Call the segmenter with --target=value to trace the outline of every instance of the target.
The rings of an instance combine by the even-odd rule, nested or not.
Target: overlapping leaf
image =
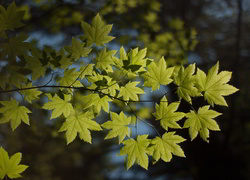
[[[211,107],[208,105],[201,108],[199,108],[198,112],[195,112],[191,110],[191,112],[186,114],[187,119],[184,124],[184,128],[189,128],[189,134],[192,140],[196,138],[198,134],[199,133],[201,137],[204,141],[209,142],[207,138],[209,137],[209,130],[218,131],[220,131],[220,129],[217,123],[213,118],[217,117],[218,116],[222,114],[208,108]]]
[[[231,79],[231,77],[232,73],[227,71],[223,71],[218,74],[219,66],[219,62],[216,62],[218,63],[209,70],[207,75],[201,70],[198,68],[196,77],[197,83],[196,85],[199,91],[200,92],[204,92],[204,97],[208,102],[210,105],[214,106],[214,104],[220,105],[227,106],[227,104],[223,96],[226,96],[234,93],[239,90],[238,89],[226,83]]]
[[[64,75],[63,77],[59,77],[61,78],[57,81],[59,82],[61,86],[66,86],[81,87],[83,86],[79,80],[76,79],[80,76],[80,72],[76,71],[76,69],[74,68],[71,69],[68,69],[64,71]]]
[[[164,161],[166,162],[170,162],[172,158],[172,154],[173,154],[180,157],[185,157],[184,153],[180,146],[177,144],[182,142],[186,140],[180,136],[176,135],[175,136],[175,132],[167,132],[161,137],[157,137],[152,140],[151,143],[154,146],[149,147],[148,151],[152,152],[153,159],[154,159],[153,163],[156,163],[160,158]]]
[[[92,22],[92,26],[85,22],[82,22],[82,26],[84,33],[83,39],[87,39],[87,46],[91,46],[94,43],[99,46],[101,46],[109,42],[115,38],[116,37],[108,36],[112,28],[112,25],[105,25],[105,24],[101,19],[100,15],[98,14],[93,18]]]
[[[42,95],[42,92],[36,89],[26,89],[28,90],[23,90],[20,92],[23,96],[24,94],[24,100],[26,100],[30,103],[32,103],[33,100],[38,99],[40,98],[38,97],[41,93]],[[32,84],[33,83],[29,83],[26,85],[22,85],[22,88],[29,88],[33,87]]]
[[[150,139],[147,139],[148,135],[139,135],[136,140],[131,138],[122,142],[124,145],[124,146],[120,151],[120,155],[127,155],[127,160],[126,165],[128,170],[135,162],[138,164],[142,167],[146,169],[148,169],[148,156],[149,152],[147,149],[150,143]]]
[[[163,56],[158,63],[152,62],[148,67],[148,71],[143,75],[145,79],[144,86],[151,87],[153,91],[160,88],[160,85],[166,85],[172,82],[173,80],[170,78],[172,74],[174,69],[173,67],[169,68],[167,68],[166,62],[164,58]]]
[[[180,103],[178,102],[174,102],[168,105],[168,103],[166,97],[164,96],[161,100],[160,105],[156,104],[156,112],[152,114],[156,117],[156,120],[160,120],[161,125],[164,129],[168,130],[168,128],[181,128],[177,121],[181,120],[185,115],[185,113],[181,112],[176,112],[176,111],[178,108]]]
[[[73,114],[66,118],[66,120],[61,127],[59,131],[60,132],[66,131],[66,134],[67,144],[71,143],[76,137],[79,132],[79,138],[91,144],[91,140],[92,140],[90,131],[88,130],[93,130],[98,131],[102,130],[102,129],[98,123],[92,120],[94,117],[93,113],[90,111],[88,111],[79,115],[75,115]]]
[[[65,48],[67,52],[69,52],[72,56],[72,58],[79,59],[81,57],[85,57],[90,53],[92,49],[84,47],[85,45],[85,43],[81,42],[82,41],[75,39],[77,38],[72,37],[72,46],[66,46]]]
[[[84,97],[84,101],[88,102],[87,106],[85,108],[91,107],[92,106],[94,107],[94,111],[95,113],[99,113],[101,111],[101,107],[104,111],[109,112],[109,102],[113,100],[107,96],[100,97],[100,95],[98,94],[90,94]]]
[[[177,93],[179,97],[179,99],[183,99],[182,98],[188,102],[191,103],[191,97],[198,96],[199,94],[197,89],[194,85],[196,81],[195,80],[195,76],[193,75],[195,71],[195,64],[190,64],[187,68],[181,67],[176,75],[174,75],[174,82],[178,87],[177,89]]]
[[[11,179],[18,178],[22,177],[21,176],[20,173],[21,173],[27,169],[28,167],[28,166],[20,164],[21,158],[22,158],[22,154],[21,153],[17,153],[13,155],[9,158],[9,156],[7,152],[1,147],[0,148],[0,178],[1,180],[5,178],[5,176],[7,180],[7,177]]]
[[[102,69],[100,70],[105,70],[107,72],[113,72],[112,67],[113,64],[114,66],[113,58],[112,58],[116,53],[117,51],[116,50],[106,51],[106,48],[104,48],[98,55],[96,59],[97,63],[96,62],[96,67]]]
[[[21,106],[20,107],[19,102],[12,98],[11,101],[0,101],[0,103],[4,106],[0,108],[0,113],[3,113],[3,117],[1,118],[0,119],[0,124],[5,123],[10,121],[12,130],[14,131],[21,123],[21,121],[29,125],[29,118],[28,113],[31,113],[31,111],[27,108],[25,106]]]
[[[110,112],[112,121],[108,121],[102,124],[102,127],[108,129],[113,129],[107,134],[108,135],[104,138],[107,139],[113,138],[118,136],[119,138],[119,144],[123,141],[126,136],[130,137],[131,129],[127,126],[130,125],[131,119],[131,117],[126,117],[126,115],[122,112],[121,111],[119,115],[113,112]]]

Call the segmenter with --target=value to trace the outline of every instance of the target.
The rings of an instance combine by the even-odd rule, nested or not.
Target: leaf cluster
[[[35,107],[52,111],[50,119],[63,119],[64,121],[58,131],[65,132],[67,144],[72,143],[77,136],[86,142],[92,143],[91,131],[100,131],[104,129],[110,130],[104,139],[119,138],[119,143],[124,145],[120,151],[120,155],[126,155],[127,170],[135,163],[146,169],[148,168],[148,156],[153,156],[153,164],[161,159],[166,162],[171,161],[173,155],[185,157],[184,152],[179,144],[186,140],[177,134],[173,129],[188,128],[191,140],[195,139],[199,133],[202,139],[208,142],[209,130],[216,131],[220,129],[214,118],[222,114],[211,109],[215,105],[228,106],[224,97],[234,93],[239,90],[228,84],[232,74],[227,71],[219,71],[219,61],[210,69],[207,74],[192,64],[185,66],[168,66],[163,56],[160,60],[147,58],[147,48],[142,49],[136,48],[126,51],[122,46],[119,51],[106,48],[106,44],[115,38],[109,35],[112,29],[112,25],[106,25],[98,13],[92,20],[92,24],[82,21],[83,36],[72,37],[72,45],[64,47],[57,51],[50,47],[45,47],[41,50],[35,48],[31,42],[26,42],[28,35],[20,34],[13,37],[8,37],[9,31],[21,26],[22,12],[17,11],[13,2],[6,10],[1,6],[0,18],[4,19],[0,35],[4,43],[0,47],[1,57],[7,64],[0,76],[3,80],[0,85],[3,90],[0,93],[6,93],[20,92],[22,99],[13,98],[1,102],[0,113],[0,124],[10,122],[13,131],[23,122],[29,125],[29,114],[33,112],[29,105],[34,104],[42,98],[47,97],[47,101],[41,106]],[[156,91],[162,87],[167,86],[172,83],[176,86],[175,91],[179,98],[179,102],[169,102],[165,93],[159,103],[155,103],[155,107],[152,114],[155,118],[151,121],[159,121],[161,126],[165,131],[163,135],[159,134],[157,130],[150,122],[142,119],[136,114],[131,106],[132,103],[143,103],[142,95],[146,93],[146,88]],[[148,134],[137,135],[138,123],[139,119],[154,129],[158,135],[150,139]],[[192,106],[192,101],[197,97],[204,97],[208,104],[195,111]],[[112,106],[119,102],[131,109],[131,112],[122,111],[118,113]],[[184,101],[189,102],[191,111],[187,113],[178,111],[179,105]],[[101,124],[96,119],[100,116],[101,112],[109,113],[110,119]],[[47,77],[51,78],[46,84],[36,86],[32,85]],[[0,177],[7,175],[14,178],[19,176],[9,175],[5,167],[1,169],[3,172]],[[178,122],[185,119],[183,128]],[[2,149],[3,153],[0,158],[8,157]],[[80,64],[80,68],[76,68],[75,64]],[[133,129],[137,130],[133,137]],[[144,102],[153,102],[151,99]]]

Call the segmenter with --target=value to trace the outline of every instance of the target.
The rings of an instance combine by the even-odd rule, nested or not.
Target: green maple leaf
[[[147,149],[150,143],[150,139],[147,139],[148,135],[139,135],[138,137],[137,135],[137,140],[131,138],[122,142],[125,146],[120,150],[120,155],[127,155],[127,160],[126,165],[127,163],[127,169],[129,169],[135,162],[145,169],[148,169],[148,156],[147,154],[149,153]]]
[[[195,64],[191,64],[186,68],[185,69],[182,65],[178,72],[174,76],[174,83],[178,86],[177,90],[177,94],[178,94],[180,101],[182,98],[191,104],[191,97],[198,96],[199,94],[197,89],[194,85],[196,81],[195,80],[195,76],[193,75],[195,71]]]
[[[145,67],[146,65],[146,61],[145,57],[147,52],[147,48],[141,49],[143,50],[138,51],[138,48],[134,48],[136,49],[131,50],[129,54],[128,55],[128,56],[130,60],[130,65],[141,65]]]
[[[119,144],[123,141],[126,136],[130,137],[131,129],[127,126],[130,125],[131,119],[131,117],[126,117],[126,115],[122,112],[121,111],[119,115],[113,112],[110,112],[112,121],[108,121],[102,124],[102,127],[108,129],[113,129],[107,134],[108,135],[104,138],[107,139],[113,138],[118,136],[119,138]]]
[[[143,76],[145,79],[144,86],[151,87],[152,87],[152,90],[155,90],[160,88],[160,85],[166,85],[172,82],[173,80],[170,78],[172,74],[174,69],[173,67],[169,68],[167,68],[166,62],[163,56],[158,63],[152,62],[148,67],[148,72],[146,72]]]
[[[116,91],[120,89],[120,88],[117,82],[112,80],[113,79],[108,76],[104,76],[104,79],[108,80],[107,81],[107,85],[103,87],[101,86],[100,88],[101,92],[108,94],[112,95],[110,96],[114,96],[116,95]]]
[[[152,140],[150,143],[154,145],[148,148],[148,150],[153,153],[152,154],[154,160],[153,163],[154,164],[161,158],[162,160],[166,162],[170,162],[172,158],[172,154],[173,154],[180,157],[185,157],[184,153],[180,146],[177,144],[180,143],[186,140],[180,136],[176,135],[175,136],[175,132],[167,132],[161,137],[157,137]]]
[[[32,51],[32,56],[25,56],[26,63],[25,68],[30,69],[32,72],[32,80],[35,80],[39,78],[40,77],[44,77],[46,69],[46,66],[43,66],[41,62],[39,61],[40,55],[41,54],[37,54],[38,52],[34,53],[36,52]]]
[[[18,28],[24,25],[24,24],[20,22],[25,14],[25,11],[21,11],[16,8],[15,2],[14,2],[8,6],[7,10],[2,6],[0,4],[0,12],[3,17],[4,22],[5,26],[4,30],[14,30],[14,28]]]
[[[238,91],[238,89],[226,83],[231,79],[232,73],[227,71],[223,71],[218,74],[219,66],[219,62],[217,62],[217,64],[211,68],[208,72],[207,77],[206,75],[202,70],[198,69],[197,72],[196,77],[197,83],[196,85],[199,91],[200,92],[204,92],[204,96],[205,100],[207,100],[210,105],[214,106],[214,104],[226,106],[228,106],[223,96],[226,96],[234,93]]]
[[[2,48],[1,56],[3,57],[8,56],[8,59],[12,61],[16,61],[16,56],[23,55],[25,55],[28,50],[28,44],[27,42],[23,42],[28,38],[28,35],[22,33],[14,37],[12,37],[7,41],[9,42],[3,43],[4,44],[0,45],[0,49]]]
[[[81,79],[86,78],[84,77],[88,75],[91,76],[93,72],[93,68],[95,64],[88,64],[80,67],[80,73],[81,71],[80,77]]]
[[[102,129],[98,123],[92,120],[94,117],[93,113],[90,111],[88,111],[84,113],[79,115],[70,115],[63,124],[60,129],[59,132],[66,131],[66,134],[67,144],[71,143],[76,137],[78,132],[79,133],[80,140],[81,139],[91,144],[91,134],[89,130],[93,130],[98,131],[102,130]]]
[[[51,101],[44,104],[43,109],[53,110],[52,113],[51,118],[49,119],[53,119],[58,117],[62,114],[65,116],[63,117],[68,117],[74,110],[71,103],[69,102],[71,99],[71,95],[65,95],[64,93],[64,99],[62,99],[56,94],[51,98],[49,98]]]
[[[73,69],[68,69],[64,71],[64,76],[59,78],[58,82],[59,82],[61,86],[68,86],[81,87],[83,86],[80,81],[76,80],[78,81],[74,81],[80,76],[80,72],[76,71],[76,68],[71,68]]]
[[[87,46],[92,46],[93,42],[94,43],[98,46],[103,46],[105,42],[106,43],[107,43],[114,39],[116,37],[108,36],[112,28],[112,25],[105,25],[105,24],[101,19],[100,15],[98,14],[93,18],[92,25],[91,27],[87,22],[82,22],[81,25],[84,32],[84,37],[83,35],[82,39],[87,39]]]
[[[98,55],[96,59],[97,63],[96,62],[96,67],[102,69],[100,70],[105,70],[107,72],[113,72],[112,67],[111,65],[115,65],[115,64],[112,57],[116,54],[117,51],[116,50],[106,51],[106,48],[104,48]]]
[[[189,128],[189,134],[192,140],[196,138],[199,131],[199,133],[201,137],[204,141],[209,142],[207,138],[209,137],[209,130],[218,131],[220,131],[220,129],[217,123],[213,118],[217,117],[218,116],[222,114],[213,110],[209,110],[210,105],[208,105],[201,108],[199,108],[198,113],[191,110],[191,112],[186,114],[187,119],[184,124],[184,128]]]
[[[21,153],[17,153],[13,155],[9,158],[9,156],[7,152],[1,147],[0,148],[0,178],[1,180],[5,178],[5,176],[7,176],[6,178],[7,180],[7,177],[11,179],[23,177],[20,174],[28,168],[28,166],[20,164],[19,164],[21,160],[22,156],[22,154]]]
[[[72,37],[72,46],[67,46],[66,45],[65,50],[68,52],[72,54],[72,58],[79,59],[81,57],[87,57],[89,53],[90,53],[92,49],[84,47],[85,45],[85,43],[81,42],[82,41],[75,39],[77,38]]]
[[[29,89],[27,90],[23,90],[19,92],[23,95],[24,95],[24,100],[26,100],[30,103],[32,103],[32,100],[39,99],[38,95],[39,96],[41,93],[42,95],[42,92],[36,89]],[[32,83],[28,83],[27,85],[21,85],[21,88],[30,88],[32,87]]]
[[[6,26],[5,20],[2,14],[0,14],[0,37],[3,38],[7,38],[7,36],[5,32],[6,28],[7,30],[7,24]]]
[[[5,123],[10,121],[12,130],[14,131],[21,123],[21,121],[29,125],[29,118],[28,113],[31,113],[31,111],[27,108],[24,106],[19,106],[19,102],[12,98],[11,97],[11,101],[0,101],[0,103],[5,107],[1,107],[0,109],[0,113],[3,113],[3,117],[0,120],[0,124]]]
[[[87,108],[93,106],[94,106],[94,111],[95,113],[99,113],[101,111],[101,107],[105,112],[109,112],[109,102],[114,100],[112,100],[112,99],[105,95],[106,96],[100,97],[100,95],[98,94],[89,94],[91,95],[84,96],[84,101],[89,102],[86,106],[85,108]]]
[[[174,102],[168,105],[168,103],[166,97],[164,96],[161,100],[160,105],[156,104],[156,112],[152,114],[155,116],[156,120],[160,120],[161,125],[164,129],[168,130],[168,128],[181,128],[177,122],[178,121],[182,119],[185,115],[185,113],[180,112],[176,112],[176,111],[178,108],[180,103],[178,102]]]
[[[130,99],[136,101],[138,101],[138,94],[144,94],[145,92],[141,89],[138,87],[135,86],[141,82],[135,81],[134,82],[130,82],[125,85],[125,86],[120,88],[120,93],[119,91],[118,97],[124,96],[123,97],[123,98],[126,102],[127,101]]]

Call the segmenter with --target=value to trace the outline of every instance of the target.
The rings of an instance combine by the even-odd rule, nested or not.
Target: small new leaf
[[[176,135],[175,136],[175,132],[166,132],[162,137],[158,137],[154,138],[151,142],[152,146],[147,149],[152,152],[153,160],[154,158],[153,164],[155,164],[160,158],[164,161],[166,162],[170,162],[172,158],[172,154],[173,154],[180,157],[185,157],[184,153],[180,146],[177,144],[186,140],[180,136]]]
[[[89,94],[91,95],[84,96],[84,101],[88,102],[87,106],[84,108],[87,108],[93,106],[94,106],[94,111],[95,113],[99,113],[101,111],[101,107],[104,111],[109,112],[109,102],[113,100],[107,96],[102,97],[101,98],[99,94]]]
[[[169,68],[167,68],[166,62],[164,58],[163,56],[158,63],[152,62],[148,67],[148,72],[143,75],[145,79],[144,86],[151,87],[153,91],[160,88],[160,85],[166,85],[172,82],[173,80],[170,78],[172,74],[174,69],[173,67]]]
[[[184,128],[189,128],[189,134],[192,140],[196,138],[198,134],[199,133],[201,137],[204,141],[209,142],[207,138],[209,138],[209,130],[218,131],[220,131],[220,129],[217,123],[213,118],[217,117],[218,116],[222,114],[213,110],[209,110],[210,105],[208,105],[201,108],[199,108],[198,113],[191,110],[191,112],[186,114],[187,119],[184,124]]]
[[[3,113],[3,117],[1,118],[0,119],[0,124],[5,123],[10,121],[12,130],[14,131],[21,123],[21,121],[22,121],[28,125],[29,125],[29,118],[28,113],[31,113],[31,111],[27,108],[24,106],[19,106],[19,102],[12,98],[11,101],[0,101],[0,103],[5,107],[1,107],[0,109],[0,113]]]
[[[135,81],[134,82],[130,82],[125,85],[124,87],[120,87],[120,91],[118,95],[118,97],[124,96],[123,97],[123,98],[126,102],[127,101],[130,99],[136,101],[138,101],[139,97],[138,99],[138,94],[142,94],[146,93],[140,88],[135,86],[141,82]]]
[[[152,114],[155,116],[156,120],[160,120],[160,123],[162,127],[168,131],[168,128],[181,128],[177,122],[178,121],[182,119],[185,115],[185,113],[181,112],[176,112],[176,111],[178,108],[180,103],[178,102],[174,102],[168,105],[168,103],[166,97],[164,96],[161,100],[160,105],[156,104],[156,112]]]
[[[102,129],[98,123],[92,120],[94,117],[93,113],[90,111],[88,111],[84,113],[79,115],[70,115],[62,125],[59,131],[60,132],[66,131],[66,134],[67,144],[71,143],[76,137],[78,132],[79,134],[80,139],[91,144],[91,140],[92,140],[90,131],[88,130],[93,130],[98,131],[102,130]]]
[[[110,112],[112,121],[108,121],[102,124],[102,127],[108,129],[113,129],[107,134],[108,135],[104,138],[107,139],[113,138],[118,136],[119,138],[119,144],[123,141],[126,136],[130,137],[131,129],[127,126],[130,125],[131,119],[131,117],[126,117],[126,115],[122,112],[121,111],[119,115],[113,112]]]
[[[148,169],[148,156],[147,154],[149,153],[147,149],[150,143],[150,139],[147,139],[148,135],[139,135],[138,137],[137,135],[137,140],[131,138],[122,142],[125,146],[120,150],[120,155],[127,155],[127,161],[126,163],[127,167],[127,171],[135,162],[138,164],[142,167],[146,169]]]
[[[7,152],[1,147],[0,148],[0,178],[1,180],[5,178],[5,176],[7,180],[7,177],[11,179],[23,177],[20,174],[28,168],[29,167],[25,165],[19,164],[21,160],[22,156],[22,154],[21,153],[17,153],[11,156],[11,158],[9,158],[9,156]]]
[[[204,92],[204,97],[212,107],[215,104],[224,106],[228,106],[223,96],[226,96],[234,93],[238,91],[238,89],[226,83],[231,79],[231,77],[232,73],[227,71],[223,71],[218,74],[219,66],[219,62],[216,62],[218,63],[209,70],[207,76],[202,70],[198,69],[197,72],[196,77],[197,83],[196,85],[199,91],[200,92]]]
[[[82,22],[82,24],[81,25],[84,32],[84,34],[83,39],[87,39],[87,46],[92,46],[93,42],[94,43],[98,46],[103,46],[105,42],[106,43],[107,43],[114,39],[116,37],[108,36],[112,28],[112,25],[105,25],[105,24],[101,19],[100,15],[98,14],[93,18],[92,25],[91,27],[87,22]]]
[[[71,99],[71,95],[64,95],[64,100],[60,98],[56,93],[51,100],[50,98],[51,101],[44,104],[43,109],[45,109],[52,110],[52,114],[50,119],[53,119],[58,117],[62,114],[65,116],[63,117],[68,117],[74,110],[71,103],[69,102]]]

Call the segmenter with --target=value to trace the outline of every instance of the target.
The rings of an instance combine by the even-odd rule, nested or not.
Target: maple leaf
[[[182,65],[178,72],[174,76],[174,83],[178,86],[177,90],[177,94],[178,94],[180,101],[182,98],[191,104],[191,97],[198,96],[199,94],[197,89],[194,85],[196,81],[195,80],[195,76],[193,75],[195,71],[195,64],[191,64],[186,68],[184,70],[184,68]]]
[[[81,42],[82,41],[75,39],[77,38],[72,37],[72,46],[67,46],[66,45],[65,50],[68,52],[72,54],[72,58],[79,59],[81,57],[85,57],[90,53],[92,49],[84,47],[85,45],[85,43]]]
[[[164,129],[168,130],[168,128],[181,128],[177,122],[178,121],[182,119],[185,115],[185,113],[179,112],[175,112],[178,108],[180,103],[178,102],[174,102],[168,105],[168,103],[166,97],[164,96],[161,100],[160,105],[156,104],[156,112],[152,114],[155,116],[156,120],[160,120],[161,125]]]
[[[166,85],[172,82],[173,80],[170,78],[172,74],[174,69],[173,67],[169,68],[167,68],[166,62],[163,56],[158,63],[152,62],[148,67],[148,72],[147,72],[142,76],[144,77],[146,81],[144,82],[144,86],[151,87],[153,91],[160,88],[160,85]]]
[[[222,114],[213,110],[209,110],[210,105],[208,105],[201,108],[199,108],[198,113],[191,110],[191,112],[186,114],[187,119],[184,124],[184,128],[189,128],[189,134],[192,140],[196,138],[199,131],[199,133],[201,137],[204,141],[209,142],[207,138],[209,137],[209,130],[218,131],[220,131],[220,129],[217,123],[213,118],[217,117],[218,116]]]
[[[149,153],[147,149],[150,143],[150,139],[147,139],[148,135],[139,135],[136,140],[131,138],[122,142],[125,146],[120,150],[120,155],[127,155],[127,169],[129,169],[135,162],[145,169],[148,169],[148,156],[147,154]]]
[[[70,115],[70,116],[66,118],[66,120],[62,125],[59,131],[60,132],[66,131],[66,134],[67,144],[71,143],[76,137],[78,132],[79,134],[80,139],[81,139],[91,144],[91,134],[89,130],[93,130],[98,131],[102,130],[102,129],[98,123],[92,120],[94,117],[93,113],[90,111],[88,111],[79,115]]]
[[[138,51],[138,48],[134,48],[136,49],[131,50],[129,54],[128,55],[128,56],[130,60],[130,65],[139,65],[146,66],[146,61],[145,57],[147,52],[147,48],[141,49],[143,50]]]
[[[141,82],[135,81],[134,82],[130,82],[125,85],[125,86],[120,88],[120,93],[119,91],[118,97],[124,96],[123,97],[123,98],[126,102],[127,101],[130,99],[136,101],[138,101],[138,94],[144,94],[145,92],[141,89],[138,87],[135,86]]]
[[[82,79],[86,77],[84,76],[91,75],[92,75],[93,71],[93,66],[94,68],[95,64],[88,64],[80,67],[80,73],[81,71],[80,78]]]
[[[0,4],[0,12],[3,17],[4,22],[5,26],[4,25],[5,29],[4,30],[10,29],[8,30],[14,30],[14,28],[18,28],[23,26],[24,24],[20,22],[25,14],[25,11],[21,11],[16,8],[15,2],[13,2],[8,6],[7,10],[2,6]]]
[[[53,110],[52,113],[51,118],[49,119],[53,119],[58,117],[62,114],[65,116],[63,117],[68,117],[74,110],[71,103],[68,102],[71,100],[71,95],[68,95],[64,94],[64,99],[61,99],[56,93],[51,99],[50,97],[51,102],[48,102],[44,104],[43,109]]]
[[[116,81],[113,81],[112,78],[111,78],[108,76],[104,76],[104,77],[107,81],[107,85],[103,87],[101,86],[100,88],[101,92],[106,93],[107,95],[107,93],[111,95],[111,96],[115,96],[116,95],[116,91],[120,89],[120,88]]]
[[[57,80],[60,84],[62,86],[68,86],[81,87],[83,86],[80,81],[76,80],[78,81],[75,80],[79,77],[80,73],[81,72],[76,71],[76,68],[71,68],[73,69],[68,69],[64,71],[64,76],[59,78],[59,80]]]
[[[22,177],[21,176],[20,173],[22,173],[24,171],[29,167],[25,165],[19,164],[21,160],[22,156],[22,154],[21,153],[17,153],[13,155],[9,158],[9,156],[7,152],[1,147],[0,148],[0,179],[4,179],[5,176],[7,176],[6,178],[7,180],[7,177],[11,179],[18,178]]]
[[[102,124],[102,127],[108,129],[113,129],[107,134],[108,135],[104,138],[107,139],[113,138],[118,136],[119,138],[119,144],[123,141],[126,136],[130,137],[131,129],[127,126],[130,125],[131,119],[131,117],[126,117],[126,115],[122,112],[121,111],[119,115],[113,112],[110,112],[112,121],[108,121]]]
[[[5,107],[1,107],[0,109],[0,113],[3,113],[3,117],[0,120],[0,124],[5,123],[10,121],[12,130],[14,131],[21,123],[21,121],[29,125],[29,118],[28,113],[31,113],[31,111],[27,108],[24,106],[19,106],[19,102],[12,98],[11,97],[11,101],[0,101],[0,103]]]
[[[218,74],[219,66],[219,62],[216,62],[218,63],[209,70],[207,75],[201,70],[198,68],[196,76],[197,83],[196,85],[199,91],[200,92],[204,92],[204,96],[205,100],[207,100],[210,105],[214,106],[214,104],[226,106],[228,106],[223,96],[226,96],[234,93],[238,91],[238,89],[228,84],[226,84],[231,78],[232,73],[227,71],[223,71]]]
[[[94,43],[98,46],[101,46],[105,44],[103,43],[107,43],[114,39],[116,37],[108,36],[112,28],[112,25],[105,25],[105,24],[101,19],[100,15],[98,14],[93,18],[92,25],[91,27],[87,22],[82,22],[81,25],[84,32],[84,37],[83,35],[82,39],[87,39],[87,46],[92,46],[93,42]]]
[[[99,113],[101,109],[101,107],[104,111],[109,112],[109,102],[113,100],[112,99],[105,95],[104,97],[100,97],[99,94],[89,94],[91,95],[84,96],[84,101],[89,102],[86,106],[85,108],[87,108],[93,106],[94,106],[94,111],[95,113]]]
[[[28,101],[30,103],[32,103],[32,100],[39,99],[38,95],[39,96],[41,93],[42,95],[42,92],[36,89],[29,89],[27,90],[23,90],[19,92],[23,95],[24,95],[24,99]],[[32,87],[32,83],[28,83],[27,85],[21,85],[21,88],[30,88]]]
[[[0,46],[1,49],[2,47],[1,56],[4,57],[8,56],[8,58],[12,61],[16,61],[16,56],[23,55],[25,55],[28,48],[27,42],[23,42],[28,38],[28,35],[22,33],[14,37],[9,38],[8,42],[3,43]]]
[[[115,65],[115,63],[113,61],[112,55],[113,56],[115,55],[117,51],[116,50],[106,51],[106,48],[104,48],[98,55],[96,59],[97,63],[96,62],[96,67],[102,69],[100,70],[105,70],[107,72],[113,72],[112,67],[111,65]]]
[[[39,61],[40,55],[41,54],[38,54],[33,51],[32,52],[32,56],[25,56],[26,63],[25,68],[30,69],[32,72],[32,80],[35,80],[39,78],[40,77],[44,77],[46,69],[46,66],[43,66],[41,62]]]
[[[161,137],[157,137],[152,140],[151,139],[151,144],[153,144],[154,145],[148,148],[148,150],[153,153],[152,154],[154,160],[153,163],[154,164],[161,158],[162,160],[166,162],[170,162],[172,158],[172,154],[173,154],[180,157],[185,157],[184,153],[180,146],[177,144],[186,140],[180,136],[176,135],[175,136],[175,132],[167,132]]]

